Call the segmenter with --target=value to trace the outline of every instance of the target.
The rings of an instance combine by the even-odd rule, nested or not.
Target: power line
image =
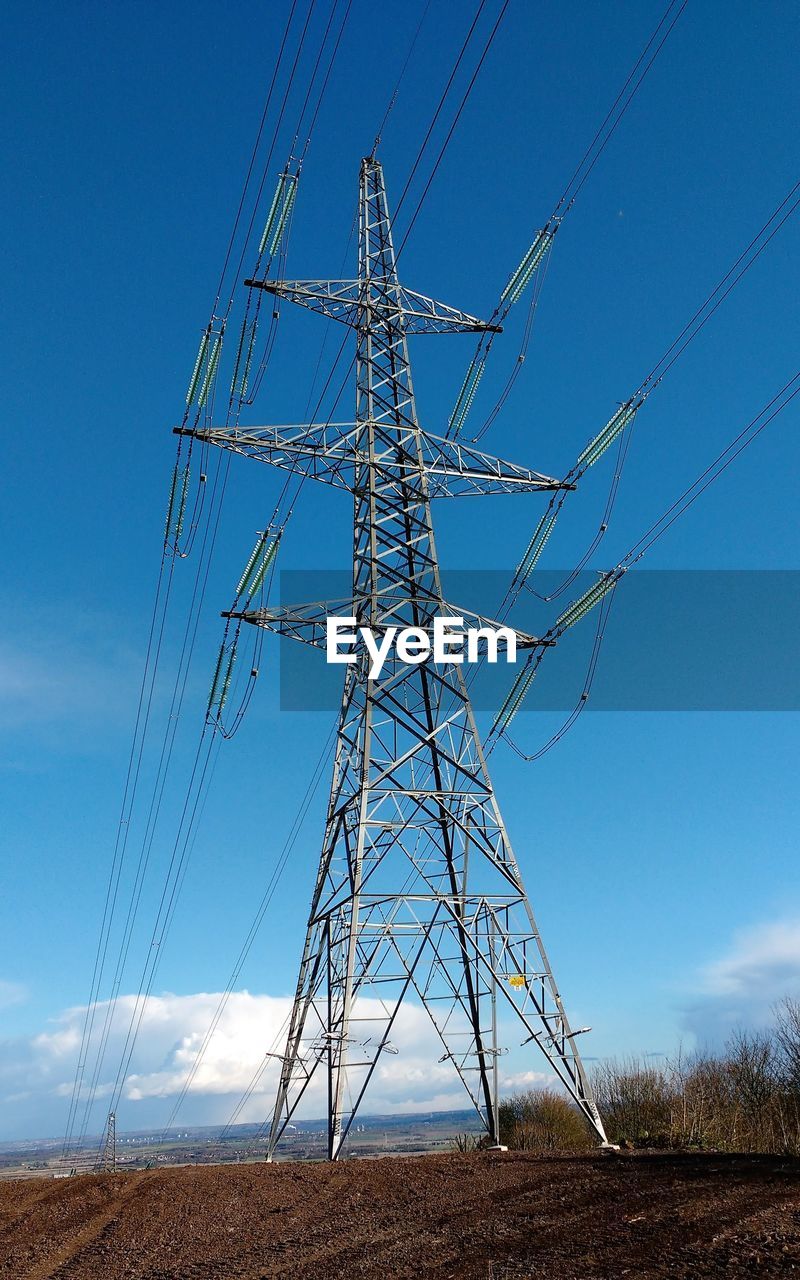
[[[203,568],[204,557],[202,553],[195,580],[195,585],[181,653],[172,704],[154,788],[145,836],[145,843],[134,883],[126,928],[117,962],[124,966],[130,944],[131,934],[143,883],[141,878],[146,868],[164,788],[165,782],[177,730],[177,723],[183,698],[201,610],[210,567],[210,560],[216,538],[230,459],[226,459],[225,474],[215,520],[214,513],[220,469],[218,461],[212,492],[212,502],[210,518],[214,531],[209,549],[201,591],[198,599],[197,588]],[[149,698],[134,776],[131,801],[126,819],[123,815],[118,832],[118,845],[120,840],[120,834],[123,824],[125,828],[122,844],[122,855],[118,860],[116,850],[109,881],[109,890],[111,894],[111,909],[108,913],[108,893],[104,913],[98,952],[102,956],[99,965],[96,958],[93,974],[92,989],[85,1019],[79,1055],[79,1063],[73,1088],[73,1096],[68,1117],[65,1142],[65,1152],[70,1138],[77,1110],[95,1017],[100,984],[109,942],[111,926],[122,869],[122,862],[130,828],[130,822],[143,754],[146,729],[149,717],[157,666],[157,661],[150,679]],[[250,164],[245,180],[230,239],[220,280],[219,294],[246,196],[247,189],[251,178],[259,145],[275,85],[289,30],[296,5],[293,3],[275,67]],[[119,971],[115,979],[113,993],[106,1012],[106,1022],[102,1035],[93,1079],[86,1105],[86,1124],[88,1120],[96,1090],[109,1031],[113,1018],[121,975]],[[302,47],[313,7],[312,3],[302,33],[282,104],[275,136],[284,112],[289,91]],[[161,616],[158,646],[156,652],[158,656],[166,622],[166,606]],[[331,59],[314,115],[315,119],[332,67]],[[148,641],[148,653],[143,680],[143,690],[147,683],[150,646]],[[154,611],[154,621],[157,615],[158,599],[161,583],[160,576]],[[176,712],[175,710],[175,696],[180,685],[181,691]],[[174,553],[170,560],[170,584],[174,567]],[[272,153],[271,147],[264,169],[266,174]],[[131,750],[132,760],[136,752],[136,735]],[[337,49],[344,25],[343,21],[335,48]],[[319,65],[322,49],[322,45],[315,66],[315,72]],[[252,228],[255,208],[248,229],[248,237]],[[323,39],[323,45],[330,29],[330,21]],[[307,106],[310,94],[310,89],[302,110]],[[349,3],[345,15],[345,22],[350,8]],[[140,717],[137,712],[137,731]],[[187,653],[187,639],[191,636],[190,640]],[[182,666],[184,674],[181,683],[181,672]],[[129,788],[126,782],[126,799]],[[162,557],[162,574],[164,565],[164,557]],[[263,186],[262,178],[259,195]],[[105,927],[105,938],[102,932]]]
[[[628,96],[623,102],[626,92],[677,4],[679,0],[670,0],[667,8],[612,105],[559,199],[556,211],[574,202],[613,135],[687,5],[688,0],[681,0],[665,31]],[[614,117],[620,102],[624,103],[618,114]],[[607,133],[603,136],[609,121],[613,121]]]
[[[566,214],[573,206],[578,194],[618,127],[689,1],[683,0],[676,13],[671,14],[680,0],[671,0],[634,65],[565,188],[544,228],[539,232],[528,253],[532,251],[542,236],[544,248],[541,258],[542,266],[533,266],[534,288],[521,345],[514,365],[499,396],[482,425],[471,438],[475,442],[481,439],[491,427],[502,409],[520,373],[528,351],[536,311],[551,255],[545,251],[550,245]],[[458,435],[464,426],[478,380],[482,376],[497,335],[492,332],[480,338],[469,369],[477,374],[470,403],[458,421],[453,414],[446,435]],[[501,325],[527,284],[523,283],[517,296],[507,285],[491,317],[492,322]],[[637,80],[637,74],[671,15],[672,19]]]
[[[423,10],[409,46],[403,63],[399,73],[374,139],[371,154],[375,156],[390,115],[396,103],[400,87],[413,54],[420,34],[431,5],[431,0],[426,0]]]
[[[444,88],[441,93],[432,117],[395,208],[395,217],[402,206],[407,195],[418,167],[432,135],[437,121],[445,103],[461,63],[464,57],[482,13],[488,0],[480,0],[479,4],[466,35],[459,50]]]
[[[222,293],[222,289],[252,174],[261,140],[271,104],[272,98],[297,4],[297,0],[292,0],[290,11],[284,29],[265,102],[248,169],[245,177],[218,284],[212,314],[216,311]]]
[[[479,59],[460,101],[452,121],[424,187],[416,207],[407,226],[396,255],[398,259],[404,248],[445,154],[477,79],[504,17],[510,0],[504,0],[491,32],[485,42]],[[414,172],[412,168],[412,172],[401,196],[397,209],[401,206]],[[471,29],[459,58],[459,62],[473,29]],[[476,20],[483,8],[485,0],[482,0]],[[430,129],[426,141],[430,135]]]
[[[421,197],[414,212],[412,223],[417,217],[430,189],[433,180],[462,113],[507,7],[508,0],[506,0],[488,39],[485,43],[480,58],[462,98]],[[485,3],[483,0],[457,57],[455,66],[449,78],[445,89],[435,109],[433,119],[426,133],[398,202],[398,209],[409,191],[410,185],[432,132],[436,120],[440,114],[457,69],[463,57],[475,26]],[[256,1072],[227,1125],[221,1137],[234,1122],[255,1089],[267,1065],[271,1055],[268,1053]],[[345,348],[348,334],[345,333],[328,376],[310,420],[314,420],[326,393]],[[329,425],[355,363],[354,357],[349,364],[328,417]],[[301,476],[291,502],[296,502],[306,478]],[[407,232],[394,260],[397,261],[408,236]],[[419,27],[412,43],[412,50],[419,32]],[[308,418],[308,404],[305,414]],[[389,110],[394,105],[392,99]],[[408,61],[407,57],[403,72]],[[276,1042],[280,1035],[279,1031]]]
[[[595,439],[601,442],[605,432],[618,429],[621,422],[621,439],[631,434],[637,411],[690,345],[800,205],[799,180],[781,200],[672,342],[637,389]],[[626,456],[627,445],[618,457],[618,464],[612,482],[605,514],[599,530],[581,564],[585,563],[597,548],[608,527]],[[523,559],[501,605],[500,618],[505,617],[524,589],[535,592],[529,584]],[[578,460],[564,477],[564,484],[576,485],[596,459],[590,452],[592,441],[580,456],[588,461]],[[568,495],[565,488],[551,497],[540,527],[547,521],[548,537]],[[574,578],[574,573],[551,595],[551,599],[559,595]],[[617,427],[611,427],[615,419],[627,411],[627,422],[620,416]]]
[[[275,862],[267,885],[238,955],[224,992],[219,1001],[210,1024],[164,1128],[164,1137],[171,1126],[193,1082],[206,1053],[268,909],[319,785],[331,754],[335,733],[335,724],[326,741],[291,825],[283,846]]]
[[[612,594],[620,580],[724,472],[779,414],[785,410],[800,393],[800,371],[798,371],[747,424],[632,546],[612,570],[602,576],[601,582]],[[517,679],[528,671],[537,668],[546,650],[544,646],[552,644],[572,622],[561,627],[557,624],[548,630],[542,638],[542,647],[532,653]],[[609,601],[599,624],[587,682],[590,690],[599,657],[599,650],[610,606],[610,597],[599,597],[599,602]],[[513,743],[514,749],[526,762],[536,759],[566,732],[577,717],[574,711],[568,722],[544,748],[529,756]],[[511,742],[507,729],[501,728],[487,737],[486,750],[488,755],[500,737]]]
[[[792,377],[714,460],[629,550],[619,565],[628,568],[638,562],[642,557],[718,478],[732,463],[795,398],[800,392],[800,370]]]

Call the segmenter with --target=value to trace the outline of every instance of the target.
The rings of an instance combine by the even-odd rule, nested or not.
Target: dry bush
[[[776,1007],[775,1012],[776,1021],[774,1038],[776,1063],[783,1087],[800,1095],[800,1001],[786,996]]]
[[[676,1100],[671,1073],[664,1067],[646,1064],[635,1058],[630,1058],[621,1063],[612,1061],[600,1065],[593,1074],[596,1100],[610,1140],[635,1146],[661,1147],[672,1146],[673,1117]]]
[[[635,1060],[605,1063],[595,1071],[596,1099],[611,1141],[638,1146],[709,1149],[730,1151],[796,1154],[800,1152],[800,1005],[785,1000],[780,1008],[774,1033],[735,1031],[720,1054],[698,1053],[654,1067]]]
[[[774,1028],[767,1032],[734,1031],[720,1054],[698,1053],[657,1064],[633,1058],[602,1063],[595,1069],[593,1081],[596,1100],[610,1141],[632,1146],[800,1155],[800,999],[786,998],[776,1007]],[[515,1095],[500,1103],[500,1141],[514,1149],[542,1152],[582,1150],[594,1146],[594,1139],[580,1112],[563,1094],[545,1087]]]
[[[540,1088],[515,1094],[501,1103],[499,1113],[500,1142],[512,1149],[535,1152],[541,1154],[548,1152],[586,1150],[593,1145],[586,1123],[576,1107],[564,1096],[552,1088]]]
[[[453,1142],[453,1146],[456,1151],[462,1154],[471,1153],[482,1149],[485,1144],[485,1139],[483,1135],[470,1133],[463,1133],[455,1136]]]

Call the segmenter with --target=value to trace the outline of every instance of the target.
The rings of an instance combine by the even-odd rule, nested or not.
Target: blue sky
[[[160,550],[174,438],[200,331],[206,321],[288,5],[105,5],[74,2],[7,8],[2,86],[6,183],[3,195],[7,471],[0,677],[3,896],[0,901],[0,1136],[59,1131],[73,1047],[74,1009],[85,1003],[119,807]],[[563,993],[576,1022],[594,1026],[587,1054],[671,1051],[679,1041],[719,1037],[732,1019],[763,1020],[773,998],[800,983],[800,900],[796,872],[798,718],[793,713],[594,713],[533,767],[500,748],[492,757],[494,782]],[[797,16],[789,5],[692,1],[558,235],[524,371],[484,446],[508,458],[557,475],[634,389],[795,180]],[[544,221],[661,13],[661,3],[567,3],[551,14],[514,0],[402,256],[408,284],[478,314],[489,314],[506,277]],[[155,988],[172,1002],[159,1034],[144,1035],[133,1066],[143,1075],[171,1070],[206,1015],[200,993],[221,991],[330,726],[330,715],[278,711],[278,647],[268,642],[257,696],[238,737],[224,745]],[[639,415],[614,520],[595,567],[608,568],[797,368],[796,270],[800,225],[790,220]],[[289,253],[289,275],[337,275],[353,221],[359,159],[368,149],[422,8],[418,3],[375,5],[356,0],[302,177]],[[789,408],[650,554],[651,569],[796,569],[797,407]],[[282,483],[281,475],[237,459],[206,595],[176,756],[123,992],[134,991],[204,708],[221,625],[242,565]],[[320,840],[323,785],[237,988],[249,991],[231,1028],[258,1061],[267,1006],[290,993]],[[462,6],[433,0],[381,147],[390,199],[399,195],[467,24]],[[510,496],[435,506],[440,559],[453,569],[514,567],[540,509]],[[275,356],[252,422],[302,421],[326,323],[317,316],[283,314]],[[307,487],[281,550],[283,568],[346,567],[351,511],[345,494]],[[441,431],[471,351],[470,338],[419,339],[412,352],[421,421]],[[610,476],[610,458],[594,469],[548,548],[547,568],[573,564],[595,531]],[[240,1084],[229,1065],[181,1113],[187,1121],[226,1119]],[[180,564],[163,670],[174,673],[180,624],[195,565]],[[523,309],[495,351],[483,407],[515,361]],[[558,718],[534,709],[516,723],[525,747],[545,741]],[[163,1121],[169,1102],[129,1099],[120,1127]],[[432,1101],[412,1077],[384,1084],[385,1105]],[[727,636],[745,683],[760,653]],[[274,153],[278,171],[292,138],[287,124]]]

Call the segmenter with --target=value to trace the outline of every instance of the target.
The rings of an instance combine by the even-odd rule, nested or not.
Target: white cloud
[[[292,999],[242,991],[231,994],[175,1121],[195,1125],[225,1123],[256,1074],[263,1069],[255,1089],[237,1118],[239,1123],[262,1121],[271,1113],[281,1063],[275,1055],[283,1049]],[[219,1004],[219,992],[186,995],[160,994],[144,1001],[135,1049],[122,1091],[119,1124],[124,1129],[153,1128],[165,1124],[191,1070]],[[0,1136],[56,1136],[63,1128],[72,1092],[86,1009],[80,1006],[67,1009],[31,1039],[0,1042]],[[367,1114],[464,1109],[471,1105],[451,1061],[443,1058],[443,1046],[425,1008],[411,1000],[403,1003],[391,1030],[392,1051],[381,1056],[361,1108]],[[104,1066],[97,1079],[96,1102],[89,1126],[91,1134],[100,1131],[131,1021],[138,1017],[135,996],[120,996],[109,1024]],[[526,1069],[531,1049],[502,1058],[500,1080],[502,1091],[531,1087],[554,1079],[545,1071]],[[381,1035],[382,1004],[368,998],[355,1002],[353,1038],[362,1044]],[[318,1118],[325,1114],[327,1083],[323,1071],[317,1073],[303,1100],[297,1118]],[[101,1003],[94,1014],[93,1046],[102,1038],[110,1005]],[[94,1052],[90,1050],[83,1099],[93,1074]],[[448,1027],[456,1044],[467,1043],[454,1034],[460,1029],[452,1018]],[[357,1069],[349,1077],[353,1096],[360,1086]]]
[[[8,1008],[25,1002],[28,997],[28,992],[26,987],[21,983],[0,979],[0,1008]]]
[[[241,992],[232,993],[192,1082],[180,1115],[189,1124],[224,1123],[261,1066],[265,1069],[238,1122],[261,1121],[268,1115],[275,1094],[280,1064],[277,1057],[265,1057],[265,1050],[282,1050],[292,999]],[[180,996],[169,994],[149,997],[145,1003],[132,1062],[123,1087],[120,1124],[127,1128],[155,1127],[166,1122],[175,1099],[182,1088],[220,1001],[219,992]],[[64,1123],[72,1089],[86,1008],[76,1006],[65,1011],[45,1030],[30,1039],[0,1042],[0,1136],[44,1136],[57,1134]],[[439,1062],[443,1048],[424,1008],[408,1002],[400,1010],[390,1036],[397,1053],[384,1054],[371,1081],[363,1108],[372,1113],[461,1108],[469,1105],[451,1062]],[[136,1009],[135,996],[120,996],[110,1025],[104,1067],[97,1084],[97,1104],[89,1129],[96,1132],[102,1125],[103,1102],[111,1094],[128,1027]],[[326,1082],[321,1071],[307,1092],[297,1116],[309,1118],[323,1115],[326,1107]],[[368,1021],[382,1010],[377,1000],[363,1000],[356,1008],[359,1041],[375,1036],[379,1024]],[[101,1038],[109,1005],[99,1004],[94,1019],[94,1044]],[[91,1078],[94,1055],[90,1051],[87,1081]]]
[[[723,955],[705,966],[698,975],[699,999],[686,1010],[685,1023],[702,1044],[718,1042],[738,1026],[757,1027],[770,1024],[774,1004],[786,995],[797,995],[800,990],[800,919],[788,918],[752,926],[737,933]]]
[[[509,1074],[501,1072],[500,1077],[501,1090],[508,1090],[519,1091],[557,1084],[557,1077],[551,1073],[532,1071],[531,1070]]]
[[[786,984],[796,988],[800,983],[800,919],[761,924],[740,932],[735,938],[733,945],[723,957],[706,967],[703,975],[705,988],[712,995],[724,996],[781,995],[786,994]]]

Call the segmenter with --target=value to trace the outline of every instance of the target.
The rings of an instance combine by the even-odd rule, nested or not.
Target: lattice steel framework
[[[369,679],[367,654],[361,651],[345,678],[326,827],[269,1139],[269,1156],[318,1072],[327,1074],[329,1157],[337,1158],[372,1076],[394,1047],[390,1038],[405,996],[416,997],[427,1010],[443,1045],[442,1061],[452,1062],[495,1144],[497,1140],[497,1004],[527,1043],[536,1043],[602,1143],[607,1141],[490,783],[461,666],[405,663],[393,652],[377,679]],[[352,600],[248,612],[247,622],[323,647],[326,614],[349,615],[378,633],[391,624],[431,632],[434,616],[470,613],[443,600],[430,508],[432,496],[559,489],[558,481],[423,431],[418,424],[406,336],[415,333],[479,332],[491,326],[403,287],[398,280],[382,168],[373,156],[361,162],[357,281],[248,282],[353,327],[357,339],[355,423],[295,427],[208,429],[194,433],[209,442],[350,490],[354,496],[354,559]]]
[[[98,1166],[100,1171],[107,1172],[116,1172],[116,1119],[115,1112],[111,1111],[108,1115],[103,1150]]]

